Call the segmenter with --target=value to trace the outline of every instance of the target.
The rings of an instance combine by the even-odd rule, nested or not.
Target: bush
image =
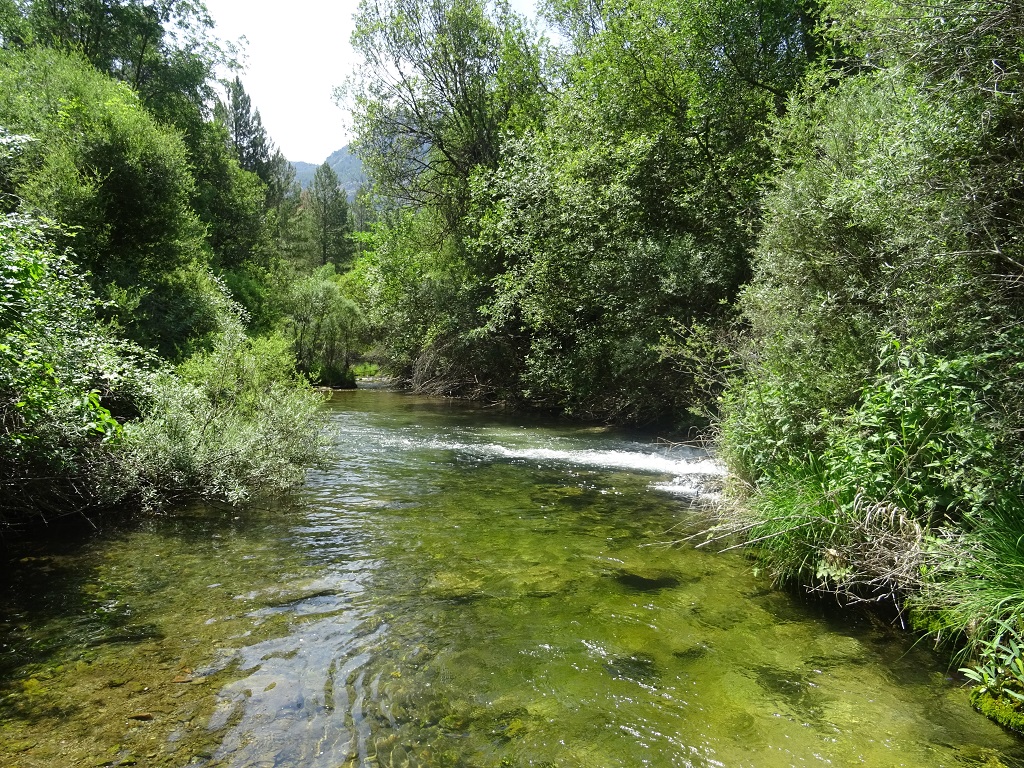
[[[5,488],[0,496],[0,524],[16,524],[33,515],[52,516],[76,511],[99,502],[91,474],[103,462],[121,427],[116,419],[132,414],[135,401],[149,386],[150,374],[142,351],[116,339],[96,318],[97,304],[79,271],[48,242],[55,228],[22,215],[12,214],[0,218],[0,408],[0,474]]]
[[[224,281],[216,276],[207,268],[197,264],[191,264],[156,276],[149,285],[137,290],[138,302],[116,307],[115,316],[119,324],[127,327],[133,340],[155,351],[165,360],[179,362],[196,352],[210,350],[218,336],[243,325],[249,316],[233,299]]]
[[[821,424],[823,448],[748,456],[747,461],[764,469],[750,503],[755,511],[749,533],[776,579],[851,593],[907,597],[914,591],[929,588],[939,570],[933,564],[938,552],[948,557],[949,547],[937,548],[936,542],[955,528],[976,528],[981,521],[991,520],[994,510],[1013,508],[1010,519],[1017,518],[1022,477],[1014,465],[1016,449],[1001,431],[990,394],[1010,356],[1009,345],[998,352],[942,359],[892,340],[882,354],[879,369],[854,408]],[[768,451],[780,444],[790,447],[797,441],[785,435],[786,423],[778,420],[769,426],[782,436],[779,441],[764,440],[764,433],[733,449]],[[788,413],[781,398],[771,404],[771,412]],[[802,439],[807,447],[819,441]]]
[[[136,496],[148,507],[191,498],[218,499],[239,503],[259,492],[281,491],[302,481],[307,466],[323,461],[327,454],[321,398],[296,376],[286,340],[281,338],[249,339],[237,329],[223,334],[210,352],[200,353],[180,366],[176,375],[168,370],[156,378],[141,420],[126,424],[116,445],[117,455],[113,474],[105,478],[111,494]]]
[[[79,272],[48,241],[49,228],[24,216],[12,214],[0,219],[0,432],[0,470],[4,489],[0,496],[0,525],[10,526],[134,501],[152,508],[187,498],[222,499],[235,504],[261,491],[278,491],[301,481],[306,466],[325,458],[320,399],[295,372],[288,342],[282,338],[246,339],[236,318],[211,339],[212,349],[192,356],[175,371],[115,336],[96,317],[99,306]]]

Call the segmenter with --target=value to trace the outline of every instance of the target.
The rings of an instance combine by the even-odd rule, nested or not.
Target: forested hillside
[[[390,0],[361,4],[353,41],[367,63],[344,92],[354,95],[357,151],[374,185],[380,219],[354,269],[379,363],[420,391],[476,397],[603,421],[710,429],[733,475],[718,534],[744,537],[777,581],[897,607],[903,619],[962,652],[980,707],[1017,727],[1024,694],[1020,542],[1024,537],[1021,374],[1022,72],[1024,17],[1012,0],[913,3],[903,0],[743,1],[548,0],[542,10],[567,42],[555,49],[503,3],[478,0]]]
[[[218,83],[214,70],[231,65],[232,46],[219,42],[201,3],[112,0],[101,2],[0,2],[0,160],[2,279],[0,286],[0,532],[15,526],[112,508],[158,507],[194,497],[239,501],[263,490],[284,488],[302,479],[306,466],[323,458],[319,398],[309,383],[351,384],[348,360],[362,320],[339,275],[354,253],[347,201],[329,167],[309,193],[301,193],[238,78]]]

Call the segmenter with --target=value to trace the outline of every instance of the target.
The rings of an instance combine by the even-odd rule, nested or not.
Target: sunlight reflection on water
[[[293,614],[287,635],[239,649],[230,662],[243,676],[223,689],[211,729],[229,728],[215,759],[232,766],[490,766],[519,765],[622,766],[786,766],[798,763],[932,766],[972,764],[971,754],[992,757],[1015,743],[968,708],[963,693],[947,685],[931,659],[896,637],[849,618],[845,625],[820,608],[758,586],[743,559],[651,545],[687,517],[687,505],[651,490],[698,489],[723,471],[705,452],[659,450],[626,437],[495,426],[493,418],[398,398],[396,411],[378,405],[402,396],[377,393],[377,404],[358,393],[335,401],[343,457],[336,468],[312,478],[309,505],[331,513],[296,531],[296,542],[314,560],[345,568],[346,578],[316,582],[319,594],[276,608]]]

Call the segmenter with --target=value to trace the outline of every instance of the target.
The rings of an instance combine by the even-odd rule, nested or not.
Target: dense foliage
[[[127,401],[145,385],[145,371],[132,360],[132,351],[95,325],[95,303],[67,257],[47,246],[45,227],[25,215],[11,214],[0,219],[0,247],[3,256],[0,281],[0,413],[0,467],[4,476],[0,524],[33,506],[45,515],[56,514],[79,497],[89,498],[90,464],[99,446],[117,436],[120,428],[107,406]],[[64,475],[68,481],[60,486],[51,482],[53,475]]]
[[[287,486],[318,453],[316,401],[306,382],[352,385],[351,365],[367,347],[384,369],[420,391],[473,396],[605,421],[713,427],[733,479],[722,531],[742,534],[778,581],[896,605],[918,627],[960,645],[979,707],[1016,727],[1024,726],[1024,599],[1019,580],[1024,536],[1024,339],[1021,332],[1024,224],[1023,21],[1012,0],[765,0],[604,0],[549,0],[544,13],[564,38],[556,48],[502,0],[363,0],[352,41],[366,63],[342,91],[355,109],[355,143],[373,186],[351,201],[328,162],[301,191],[237,77],[217,88],[213,69],[231,61],[199,2],[76,1],[0,3],[0,201],[3,207],[0,300],[0,450],[4,523],[131,500],[147,505],[195,494],[238,501],[259,488]]]
[[[694,408],[694,376],[678,376],[680,345],[663,343],[666,338],[725,325],[738,287],[747,279],[758,203],[758,177],[772,165],[768,127],[814,55],[813,20],[799,3],[713,3],[697,8],[684,3],[606,3],[589,22],[593,29],[571,54],[557,55],[502,3],[439,1],[362,5],[354,41],[370,61],[356,100],[359,150],[381,193],[397,210],[378,228],[376,252],[366,260],[374,320],[385,365],[418,387],[522,402],[591,418],[638,422],[683,421]],[[579,24],[580,7],[566,5],[552,9],[565,25]]]
[[[834,39],[846,53],[841,69],[810,80],[777,130],[779,167],[767,196],[753,279],[739,303],[749,327],[744,374],[725,397],[722,446],[735,473],[747,483],[752,535],[776,577],[863,597],[893,596],[919,624],[941,636],[967,640],[984,666],[1019,639],[1024,604],[1016,570],[1024,561],[1018,545],[1024,532],[1024,460],[1019,439],[1024,422],[1021,321],[1022,151],[1020,52],[1024,29],[1008,4],[949,1],[928,5],[835,3]],[[1006,689],[1024,693],[1011,679]]]
[[[3,426],[0,460],[5,480],[0,524],[16,525],[30,515],[48,520],[121,503],[159,505],[175,499],[203,497],[240,501],[257,489],[280,488],[298,480],[303,466],[320,459],[323,449],[319,433],[319,399],[296,379],[285,340],[247,340],[236,319],[218,338],[212,352],[191,357],[177,371],[136,345],[118,339],[96,316],[101,307],[67,256],[54,250],[47,228],[21,213],[3,218],[3,278],[0,297],[4,334],[0,350],[0,410]]]
[[[922,4],[899,0],[649,2],[549,0],[545,13],[566,39],[556,51],[502,3],[483,0],[391,0],[362,3],[354,39],[369,63],[353,86],[359,152],[371,172],[383,214],[353,272],[380,363],[416,388],[538,406],[593,419],[679,426],[709,417],[734,480],[723,530],[743,534],[779,581],[898,605],[917,626],[966,646],[980,707],[1022,725],[1024,612],[1020,581],[1024,485],[1021,312],[1024,138],[1021,80],[1024,31],[1017,3],[951,0]]]
[[[239,79],[224,84],[224,99],[216,100],[215,66],[230,63],[201,2],[89,2],[4,4],[0,11],[0,313],[0,470],[4,476],[0,518],[1,527],[113,507],[154,507],[195,496],[238,502],[262,490],[279,490],[300,480],[306,466],[324,457],[318,396],[306,377],[322,375],[333,383],[349,383],[359,311],[337,288],[307,307],[298,299],[321,257],[305,234],[312,219],[283,157],[272,144]],[[333,247],[348,247],[347,210],[335,203],[329,225],[342,233]],[[316,346],[292,330],[316,326]]]

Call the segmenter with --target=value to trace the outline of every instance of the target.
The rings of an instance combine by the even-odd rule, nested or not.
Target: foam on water
[[[519,449],[510,448],[500,445],[481,446],[486,451],[502,457],[532,461],[559,463],[609,469],[621,469],[645,472],[671,474],[678,477],[691,475],[714,476],[723,476],[726,472],[721,464],[709,458],[676,459],[662,454],[619,450],[561,450],[545,448]]]
[[[417,440],[406,436],[395,443],[405,448],[416,446],[437,450],[450,450],[479,459],[531,463],[666,475],[671,475],[672,480],[652,483],[650,487],[654,490],[691,498],[713,495],[707,488],[726,476],[725,466],[706,451],[689,447],[668,448],[652,451],[649,446],[636,443],[623,443],[627,448],[610,449],[582,447],[562,448],[519,446],[493,442],[481,443],[463,440]]]

